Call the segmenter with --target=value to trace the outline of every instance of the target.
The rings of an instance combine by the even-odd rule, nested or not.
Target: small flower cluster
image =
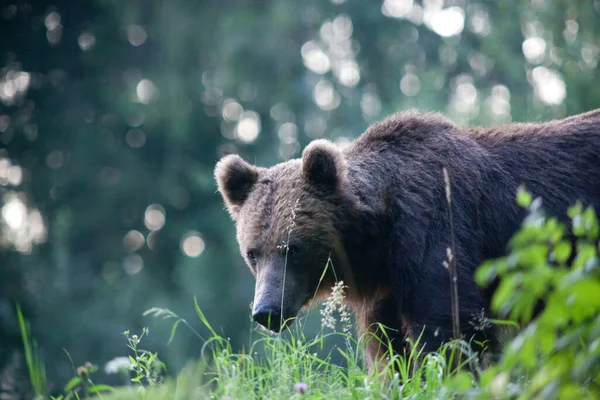
[[[480,313],[472,315],[472,320],[468,321],[469,324],[477,331],[483,331],[491,327],[493,325],[492,324],[489,319],[486,315],[485,310],[481,309]]]
[[[306,383],[302,382],[299,382],[294,385],[294,390],[303,395],[304,394],[308,391],[308,386]]]
[[[321,311],[322,318],[321,321],[322,326],[335,330],[336,326],[336,319],[333,313],[338,312],[340,316],[340,321],[342,324],[343,333],[349,333],[351,324],[350,319],[350,313],[347,306],[344,301],[345,297],[345,286],[343,281],[338,281],[333,287],[330,295],[326,301],[324,307]]]
[[[78,376],[83,377],[89,376],[93,371],[94,373],[94,366],[89,362],[87,362],[82,366],[77,367],[76,372]]]
[[[119,373],[124,370],[125,371],[129,371],[134,366],[128,357],[117,357],[106,363],[105,368],[105,372],[108,374],[115,374]]]

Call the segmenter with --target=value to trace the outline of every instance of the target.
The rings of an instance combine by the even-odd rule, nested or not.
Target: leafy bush
[[[520,322],[525,328],[505,346],[501,360],[481,376],[482,391],[495,397],[520,398],[540,397],[545,399],[562,398],[600,398],[600,312],[599,223],[593,207],[584,208],[580,202],[567,211],[571,221],[571,228],[544,213],[541,199],[532,200],[532,196],[522,188],[517,197],[518,203],[529,211],[520,231],[512,239],[509,254],[505,257],[487,262],[477,271],[476,278],[481,285],[488,285],[498,278],[499,285],[492,299],[492,307],[495,312]],[[535,318],[535,310],[541,306],[541,311]]]

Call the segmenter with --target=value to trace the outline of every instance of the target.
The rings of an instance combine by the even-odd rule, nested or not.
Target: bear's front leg
[[[453,322],[450,272],[443,266],[446,259],[446,246],[439,246],[439,248],[431,249],[424,258],[424,262],[405,282],[402,312],[408,336],[413,340],[419,339],[419,345],[423,347],[425,353],[438,351],[442,344],[457,338],[453,338]],[[496,340],[495,329],[488,321],[489,314],[481,292],[476,283],[473,275],[478,261],[469,257],[465,252],[459,253],[456,257],[458,275],[457,279],[458,299],[458,315],[460,339],[470,343],[473,350],[480,352],[486,347],[494,347]]]
[[[360,340],[365,344],[365,363],[369,372],[381,371],[386,365],[392,361],[392,357],[399,356],[404,357],[407,353],[407,333],[401,317],[398,312],[398,300],[389,295],[370,301],[365,301],[353,305]]]

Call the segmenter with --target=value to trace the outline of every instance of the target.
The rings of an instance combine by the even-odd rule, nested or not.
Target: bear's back
[[[463,130],[464,134],[478,143],[489,155],[490,162],[494,163],[507,172],[518,182],[528,184],[537,191],[537,195],[550,198],[561,197],[570,200],[576,197],[590,200],[600,206],[600,110],[596,110],[562,119],[541,123],[519,123],[483,128],[470,128]]]

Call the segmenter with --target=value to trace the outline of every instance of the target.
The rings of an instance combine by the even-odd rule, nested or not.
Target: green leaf
[[[560,394],[558,398],[565,399],[588,398],[590,398],[585,395],[588,394],[586,390],[581,390],[585,388],[569,382],[565,382],[565,384],[561,385],[560,390]]]
[[[173,325],[171,331],[170,336],[168,340],[167,345],[169,345],[172,341],[173,340],[178,326],[182,321],[183,320],[177,320]]]
[[[487,261],[482,264],[475,272],[475,279],[478,285],[483,287],[487,287],[497,276],[496,267],[495,263],[492,261]]]
[[[554,251],[554,256],[555,260],[559,263],[564,263],[567,261],[571,254],[572,250],[572,246],[570,242],[566,241],[562,241],[556,244]]]
[[[583,214],[583,221],[584,227],[588,234],[588,238],[591,240],[598,238],[598,234],[599,228],[597,216],[595,211],[593,207],[588,207]]]
[[[596,252],[595,245],[582,240],[577,242],[577,255],[574,260],[572,264],[572,268],[576,270],[584,268],[588,262],[596,257]]]
[[[488,319],[488,322],[495,325],[501,325],[510,326],[519,329],[520,327],[519,323],[516,322],[512,320],[489,319]]]
[[[454,376],[450,382],[451,386],[460,393],[463,393],[469,390],[473,385],[473,379],[468,373],[464,371],[460,371]]]
[[[526,208],[530,206],[532,201],[532,196],[526,189],[524,185],[522,185],[518,187],[516,199],[518,205],[524,208]]]
[[[591,280],[581,280],[569,287],[567,295],[567,302],[569,303],[572,316],[577,323],[586,317],[597,314],[600,310],[600,282]]]
[[[522,347],[521,345],[519,356],[524,365],[528,368],[534,368],[538,360],[536,354],[536,343],[534,335],[528,335],[524,341]]]
[[[572,219],[579,215],[583,212],[583,206],[581,202],[581,201],[578,200],[573,206],[569,208],[567,213],[570,219],[571,218]]]
[[[508,304],[511,298],[515,288],[515,286],[513,277],[505,277],[500,283],[498,288],[494,294],[492,301],[492,310],[499,312],[504,305]]]
[[[95,385],[91,388],[89,389],[89,393],[90,393],[94,394],[103,392],[114,391],[114,387],[113,389],[111,386],[103,384],[98,384],[100,385]]]
[[[526,267],[541,266],[547,264],[548,252],[548,247],[544,244],[540,244],[536,245],[531,245],[518,252],[519,263]]]
[[[585,226],[583,221],[583,217],[580,215],[576,215],[572,220],[572,231],[575,236],[580,237],[584,236],[585,234]]]
[[[543,312],[540,317],[541,322],[550,326],[558,328],[563,327],[568,323],[569,319],[569,313],[563,297],[558,295],[556,292],[551,295]]]
[[[556,335],[553,329],[548,330],[544,331],[538,333],[539,342],[540,348],[544,354],[549,354],[552,350],[556,340]]]
[[[202,322],[209,330],[213,336],[214,337],[221,337],[214,330],[201,310],[198,304],[196,297],[194,297],[194,303],[197,314]]]
[[[79,377],[73,377],[66,385],[64,389],[64,392],[69,392],[81,383],[81,378]]]

